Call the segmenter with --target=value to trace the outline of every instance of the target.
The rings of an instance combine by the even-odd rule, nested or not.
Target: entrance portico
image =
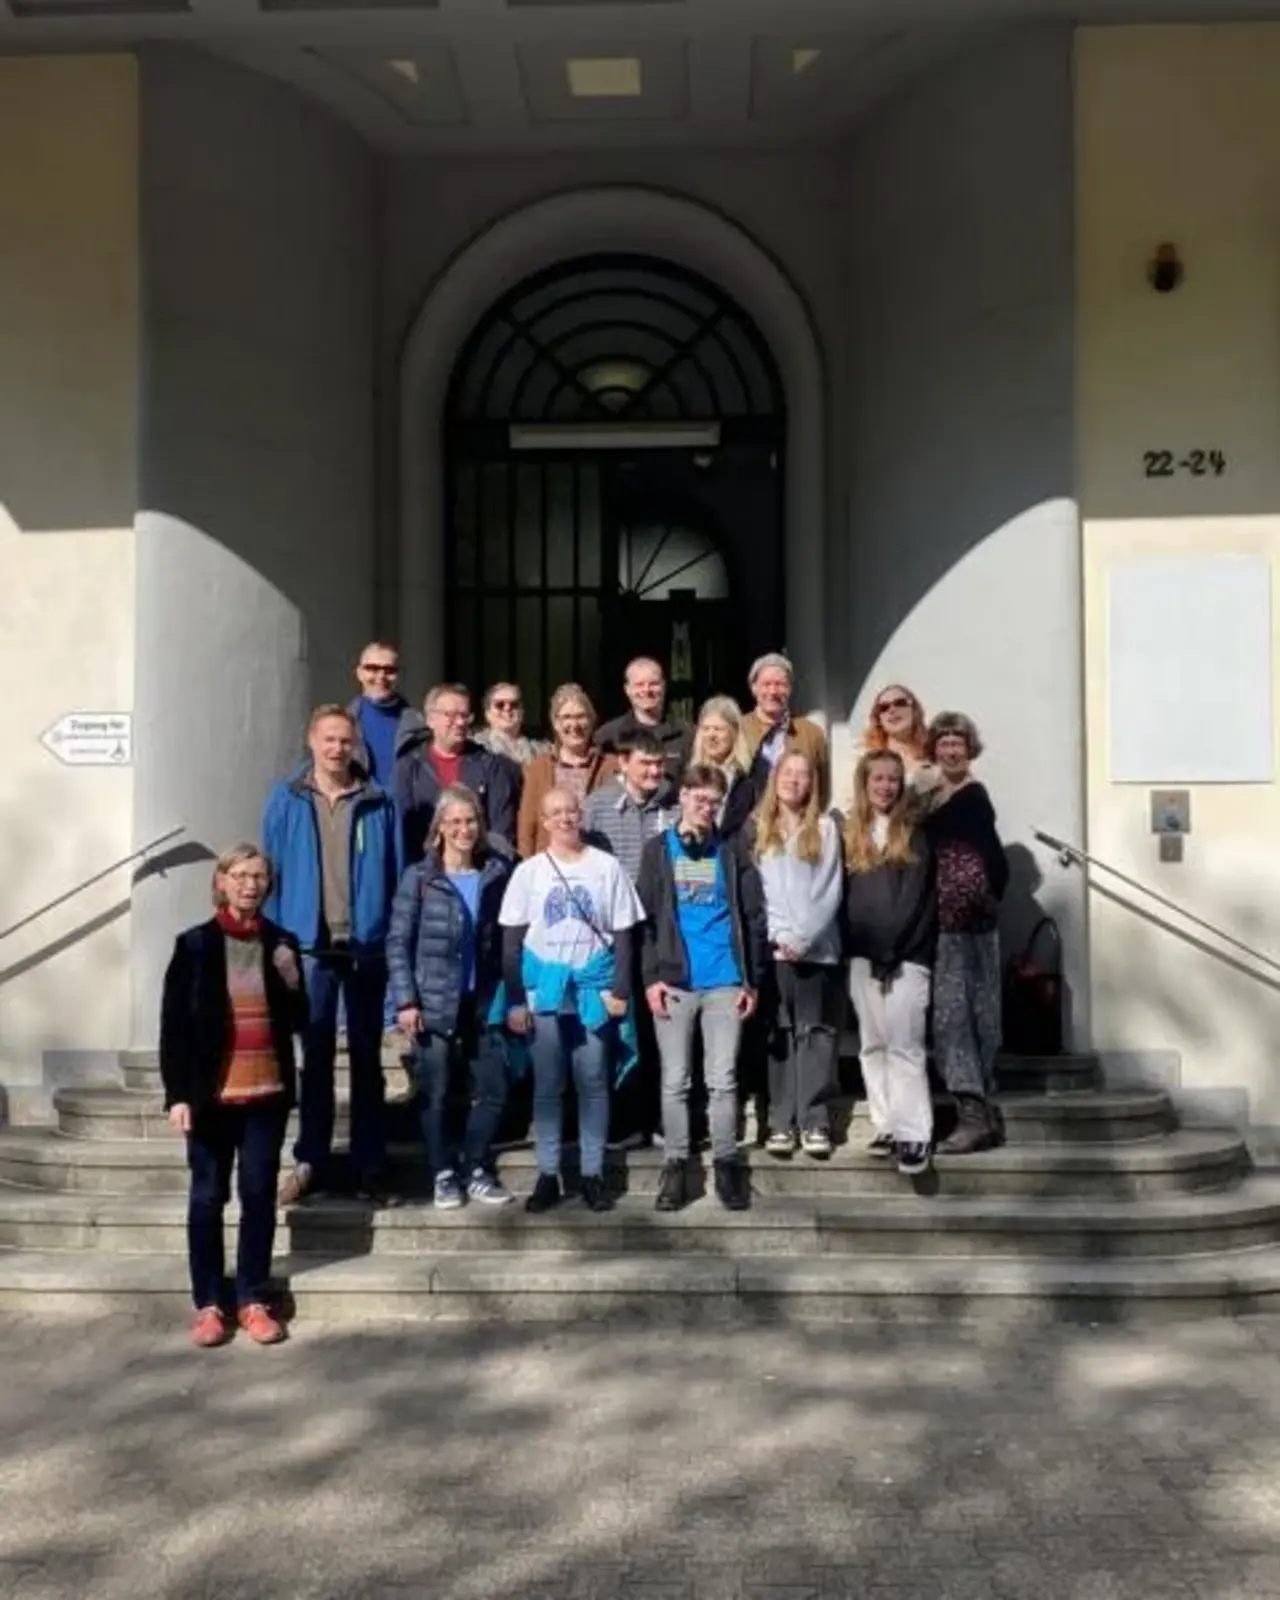
[[[15,939],[5,956],[8,1069],[76,1073],[154,1037],[157,982],[175,930],[204,909],[207,851],[256,831],[265,788],[295,757],[306,706],[348,694],[355,651],[376,634],[401,640],[411,692],[465,659],[448,583],[458,432],[450,432],[449,385],[475,331],[522,283],[593,261],[641,260],[696,285],[754,329],[776,367],[784,421],[770,508],[777,513],[776,637],[798,662],[803,704],[832,730],[838,783],[873,689],[902,678],[935,710],[958,705],[976,717],[989,751],[982,761],[1015,862],[1010,937],[1044,909],[1063,925],[1073,1037],[1194,1086],[1244,1091],[1254,1121],[1280,1122],[1258,1053],[1275,1002],[1250,974],[1232,994],[1234,1023],[1213,1024],[1215,985],[1182,943],[1148,945],[1137,972],[1132,914],[1106,904],[1090,959],[1083,878],[1035,841],[1036,829],[1084,844],[1230,924],[1233,904],[1207,846],[1180,877],[1151,857],[1144,791],[1109,779],[1105,609],[1111,558],[1164,547],[1174,523],[1217,516],[1253,550],[1269,550],[1270,485],[1230,398],[1168,352],[1250,373],[1249,414],[1265,432],[1277,403],[1241,323],[1215,355],[1199,334],[1226,304],[1258,306],[1269,263],[1248,241],[1271,147],[1266,103],[1278,35],[1269,25],[1211,30],[1192,51],[1179,28],[1074,30],[1066,20],[999,27],[978,3],[943,29],[912,4],[530,6],[465,0],[381,9],[238,3],[78,8],[31,1],[0,8],[0,188],[14,236],[0,292],[0,544],[13,579],[0,659],[22,693],[8,808],[59,840],[56,851],[27,845],[0,922],[12,921],[178,825],[187,838],[166,868],[89,891]],[[1238,179],[1220,214],[1198,188],[1190,198],[1116,112],[1136,81],[1157,82],[1204,153],[1217,150],[1212,107],[1240,106]],[[625,538],[687,537],[722,562],[732,599],[746,520],[670,475],[664,505],[640,495]],[[38,736],[67,712],[131,712],[134,765],[103,774],[56,765]],[[1132,461],[1174,446],[1224,450],[1234,466],[1220,481],[1128,482]],[[1184,294],[1156,297],[1146,275],[1151,252],[1185,223],[1197,258]],[[1171,949],[1199,997],[1195,1019],[1143,978]],[[583,661],[582,572],[566,590],[541,567],[536,604],[572,601],[571,665]],[[1202,842],[1274,790],[1206,794]],[[1169,377],[1148,439],[1139,372]],[[512,610],[521,593],[474,588],[473,639],[489,598]],[[550,610],[540,614],[539,672],[555,677]],[[735,648],[766,641],[765,600]],[[1204,421],[1173,394],[1216,396]],[[1273,860],[1269,820],[1250,848]]]

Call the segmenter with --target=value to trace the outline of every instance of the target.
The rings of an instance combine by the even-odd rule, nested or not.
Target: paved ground
[[[1280,1595],[1280,1319],[1131,1332],[1068,1326],[1026,1339],[1007,1330],[818,1328],[697,1333],[597,1325],[553,1333],[525,1327],[298,1329],[291,1345],[270,1352],[241,1345],[203,1356],[175,1337],[121,1323],[68,1324],[16,1317],[0,1320],[0,1595],[6,1600],[358,1600],[378,1596],[437,1600],[966,1600],[972,1596],[1043,1600],[1239,1600]]]

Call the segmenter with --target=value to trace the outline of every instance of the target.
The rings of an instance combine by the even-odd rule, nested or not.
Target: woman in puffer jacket
[[[901,756],[886,750],[862,755],[855,772],[853,806],[845,830],[845,906],[847,950],[851,958],[850,991],[859,1022],[862,1071],[873,1132],[871,1154],[897,1157],[899,1171],[910,1176],[928,1169],[933,1136],[932,1104],[926,1067],[926,1032],[937,931],[937,900],[933,855],[924,832],[912,823],[912,806]]]
[[[515,861],[488,843],[480,798],[464,786],[450,786],[440,794],[424,859],[404,874],[395,897],[386,944],[390,992],[401,1029],[413,1040],[423,1134],[434,1183],[434,1202],[441,1209],[458,1209],[467,1197],[483,1204],[504,1205],[513,1198],[500,1182],[492,1165],[492,1147],[506,1098],[507,1050],[502,1024],[500,904]],[[449,1126],[454,1083],[461,1078],[469,1110],[463,1130]]]

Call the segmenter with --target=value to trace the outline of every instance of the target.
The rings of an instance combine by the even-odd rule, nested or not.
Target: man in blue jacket
[[[381,1057],[386,971],[384,946],[400,865],[399,829],[392,799],[352,764],[356,728],[348,711],[335,704],[319,707],[310,718],[307,741],[311,760],[302,773],[277,785],[268,799],[263,820],[263,845],[273,867],[274,884],[264,912],[296,938],[303,953],[309,1015],[304,1041],[299,1136],[294,1150],[295,1166],[280,1188],[282,1203],[294,1203],[316,1186],[331,1158],[335,1106],[334,1077],[339,1001],[345,1002],[351,1081],[351,1158],[359,1193],[376,1202],[384,1199],[384,1086]]]
[[[361,693],[346,706],[355,724],[354,766],[388,792],[392,791],[396,757],[421,737],[425,721],[398,690],[400,659],[395,646],[376,640],[363,648],[355,670]]]

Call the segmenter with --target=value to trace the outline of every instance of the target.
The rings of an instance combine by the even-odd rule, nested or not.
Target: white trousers
[[[873,1131],[903,1143],[931,1144],[933,1133],[933,1113],[926,1066],[926,1031],[931,977],[927,968],[905,963],[886,985],[873,977],[869,961],[855,957],[850,968],[850,993],[859,1022],[862,1071]]]

